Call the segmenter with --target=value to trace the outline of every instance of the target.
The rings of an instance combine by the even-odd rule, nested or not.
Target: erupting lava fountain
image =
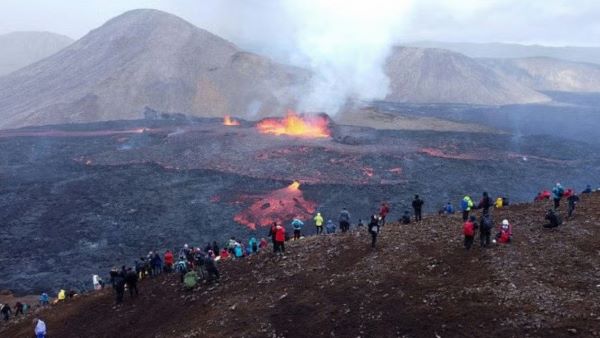
[[[266,134],[285,135],[308,138],[327,138],[331,136],[331,133],[329,129],[329,122],[327,118],[323,116],[301,116],[290,110],[289,110],[285,118],[267,118],[257,123],[257,127],[260,132]]]
[[[225,115],[224,118],[223,125],[228,126],[239,126],[240,124],[240,122],[230,117],[230,115]]]

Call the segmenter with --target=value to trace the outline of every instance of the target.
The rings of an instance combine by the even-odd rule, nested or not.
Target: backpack
[[[472,222],[468,221],[464,223],[463,230],[465,236],[473,236],[474,234],[474,225]]]

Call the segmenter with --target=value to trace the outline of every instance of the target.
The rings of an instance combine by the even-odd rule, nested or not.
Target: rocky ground
[[[111,290],[86,295],[35,313],[47,322],[51,337],[305,337],[541,337],[600,336],[600,254],[596,239],[600,232],[600,194],[596,193],[583,198],[574,217],[555,231],[542,228],[543,214],[549,202],[515,205],[492,212],[497,224],[505,217],[513,223],[514,243],[483,249],[476,247],[466,252],[462,246],[460,216],[428,216],[421,223],[406,225],[390,224],[385,227],[374,251],[369,246],[369,237],[363,229],[349,233],[306,238],[288,243],[286,258],[278,258],[267,252],[243,260],[221,262],[222,282],[216,285],[201,285],[193,291],[184,291],[174,275],[141,282],[139,299],[127,299],[123,305],[114,308]],[[32,327],[30,318],[14,322],[0,329],[2,337],[29,337]]]

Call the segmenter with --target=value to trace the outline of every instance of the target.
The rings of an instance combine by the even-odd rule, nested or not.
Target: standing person
[[[477,207],[477,209],[482,209],[482,216],[490,215],[489,214],[489,210],[491,206],[492,208],[492,201],[487,192],[483,192],[482,197]]]
[[[313,219],[315,224],[316,230],[316,234],[318,235],[323,233],[323,221],[324,223],[323,217],[322,217],[320,212],[319,211]]]
[[[125,279],[122,273],[115,268],[114,268],[110,271],[110,275],[111,279],[110,280],[114,290],[115,290],[116,302],[118,304],[122,303],[124,294],[125,283]]]
[[[466,250],[470,250],[471,247],[474,241],[475,225],[475,220],[476,220],[475,216],[470,216],[469,220],[466,221],[463,226],[464,242],[464,246]]]
[[[564,194],[564,189],[560,183],[556,183],[556,185],[552,190],[552,197],[554,204],[554,209],[558,209],[560,205],[560,201]]]
[[[256,254],[258,251],[258,243],[256,238],[255,237],[251,237],[249,241],[249,247],[251,251],[251,253]]]
[[[158,252],[156,252],[151,259],[152,273],[153,276],[157,276],[161,274],[162,270],[162,260]]]
[[[412,206],[414,211],[415,217],[415,221],[418,222],[422,220],[422,206],[424,205],[424,201],[418,196],[420,195],[415,195],[415,197],[413,201],[412,202]]]
[[[173,254],[170,250],[166,250],[165,254],[164,255],[164,260],[165,270],[168,274],[169,273],[173,271],[174,258]]]
[[[328,234],[332,234],[336,232],[336,227],[332,220],[328,220],[326,226],[326,233]]]
[[[274,253],[278,252],[277,242],[276,240],[277,226],[277,222],[274,222],[270,228],[268,236],[271,237],[273,247],[273,251]]]
[[[276,251],[278,253],[284,254],[285,252],[285,229],[282,225],[277,225],[275,228]]]
[[[49,297],[47,293],[45,292],[44,292],[40,295],[39,300],[40,304],[43,308],[44,307],[49,305]]]
[[[4,320],[7,321],[9,320],[10,315],[12,312],[12,311],[8,303],[6,303],[1,307],[0,312],[2,315]]]
[[[33,322],[34,322],[35,326],[34,332],[36,336],[36,338],[45,338],[46,336],[46,332],[47,330],[45,322],[44,322],[40,319],[36,318]]]
[[[461,205],[463,220],[465,223],[469,218],[469,214],[474,205],[474,204],[470,196],[466,195],[461,201]]]
[[[386,216],[389,214],[390,210],[390,209],[387,203],[385,202],[384,201],[381,205],[379,212],[379,215],[381,219],[382,226],[386,225],[385,224]]]
[[[493,226],[493,222],[489,214],[488,215],[482,216],[480,223],[480,247],[484,248],[489,246],[490,244],[491,233]]]
[[[16,316],[20,314],[24,315],[24,306],[21,302],[17,302],[15,305],[15,313],[14,315]]]
[[[444,212],[447,214],[454,214],[455,212],[453,205],[452,206],[451,202],[447,202],[446,207],[445,205]]]
[[[220,275],[215,262],[214,258],[209,255],[208,254],[205,258],[205,262],[204,262],[208,275],[208,280],[212,280],[214,276],[214,280],[218,282]]]
[[[343,208],[340,214],[339,219],[339,224],[342,231],[343,232],[345,232],[349,230],[350,224],[350,215],[347,209],[345,208]]]
[[[216,241],[213,241],[212,248],[213,251],[216,256],[219,256],[220,254],[219,247]]]
[[[574,211],[576,207],[576,204],[579,202],[580,198],[574,192],[572,195],[567,198],[568,204],[568,218],[571,218]]]
[[[368,230],[371,235],[372,239],[371,247],[374,248],[376,247],[376,242],[377,236],[379,232],[379,217],[376,215],[372,215],[370,221],[368,225]]]
[[[304,224],[302,221],[297,218],[294,218],[291,224],[293,228],[294,232],[294,240],[296,240],[300,239],[301,235],[301,230]]]
[[[138,291],[137,284],[138,278],[137,274],[132,268],[128,268],[126,273],[125,276],[125,282],[129,291],[131,299],[132,298],[133,298],[135,293],[135,296],[138,296]]]
[[[495,202],[495,208],[497,208],[498,209],[503,207],[504,201],[503,197],[499,197],[501,196],[497,197],[496,201]]]

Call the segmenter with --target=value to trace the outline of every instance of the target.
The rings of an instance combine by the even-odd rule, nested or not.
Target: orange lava
[[[225,115],[224,118],[223,125],[228,126],[239,126],[240,124],[240,122],[230,117],[232,116],[228,115]]]
[[[259,132],[267,134],[282,135],[310,138],[326,138],[331,136],[331,135],[328,125],[329,123],[326,117],[320,116],[300,116],[293,111],[289,111],[285,118],[278,119],[276,118],[270,118],[260,121],[257,125]]]
[[[269,226],[274,222],[280,223],[290,221],[296,217],[302,220],[307,220],[311,218],[316,209],[316,203],[304,199],[302,191],[300,189],[300,182],[294,181],[293,183],[284,188],[273,191],[263,196],[249,197],[255,200],[250,206],[234,216],[234,220],[238,223],[246,226],[254,230],[258,227],[264,227]]]

